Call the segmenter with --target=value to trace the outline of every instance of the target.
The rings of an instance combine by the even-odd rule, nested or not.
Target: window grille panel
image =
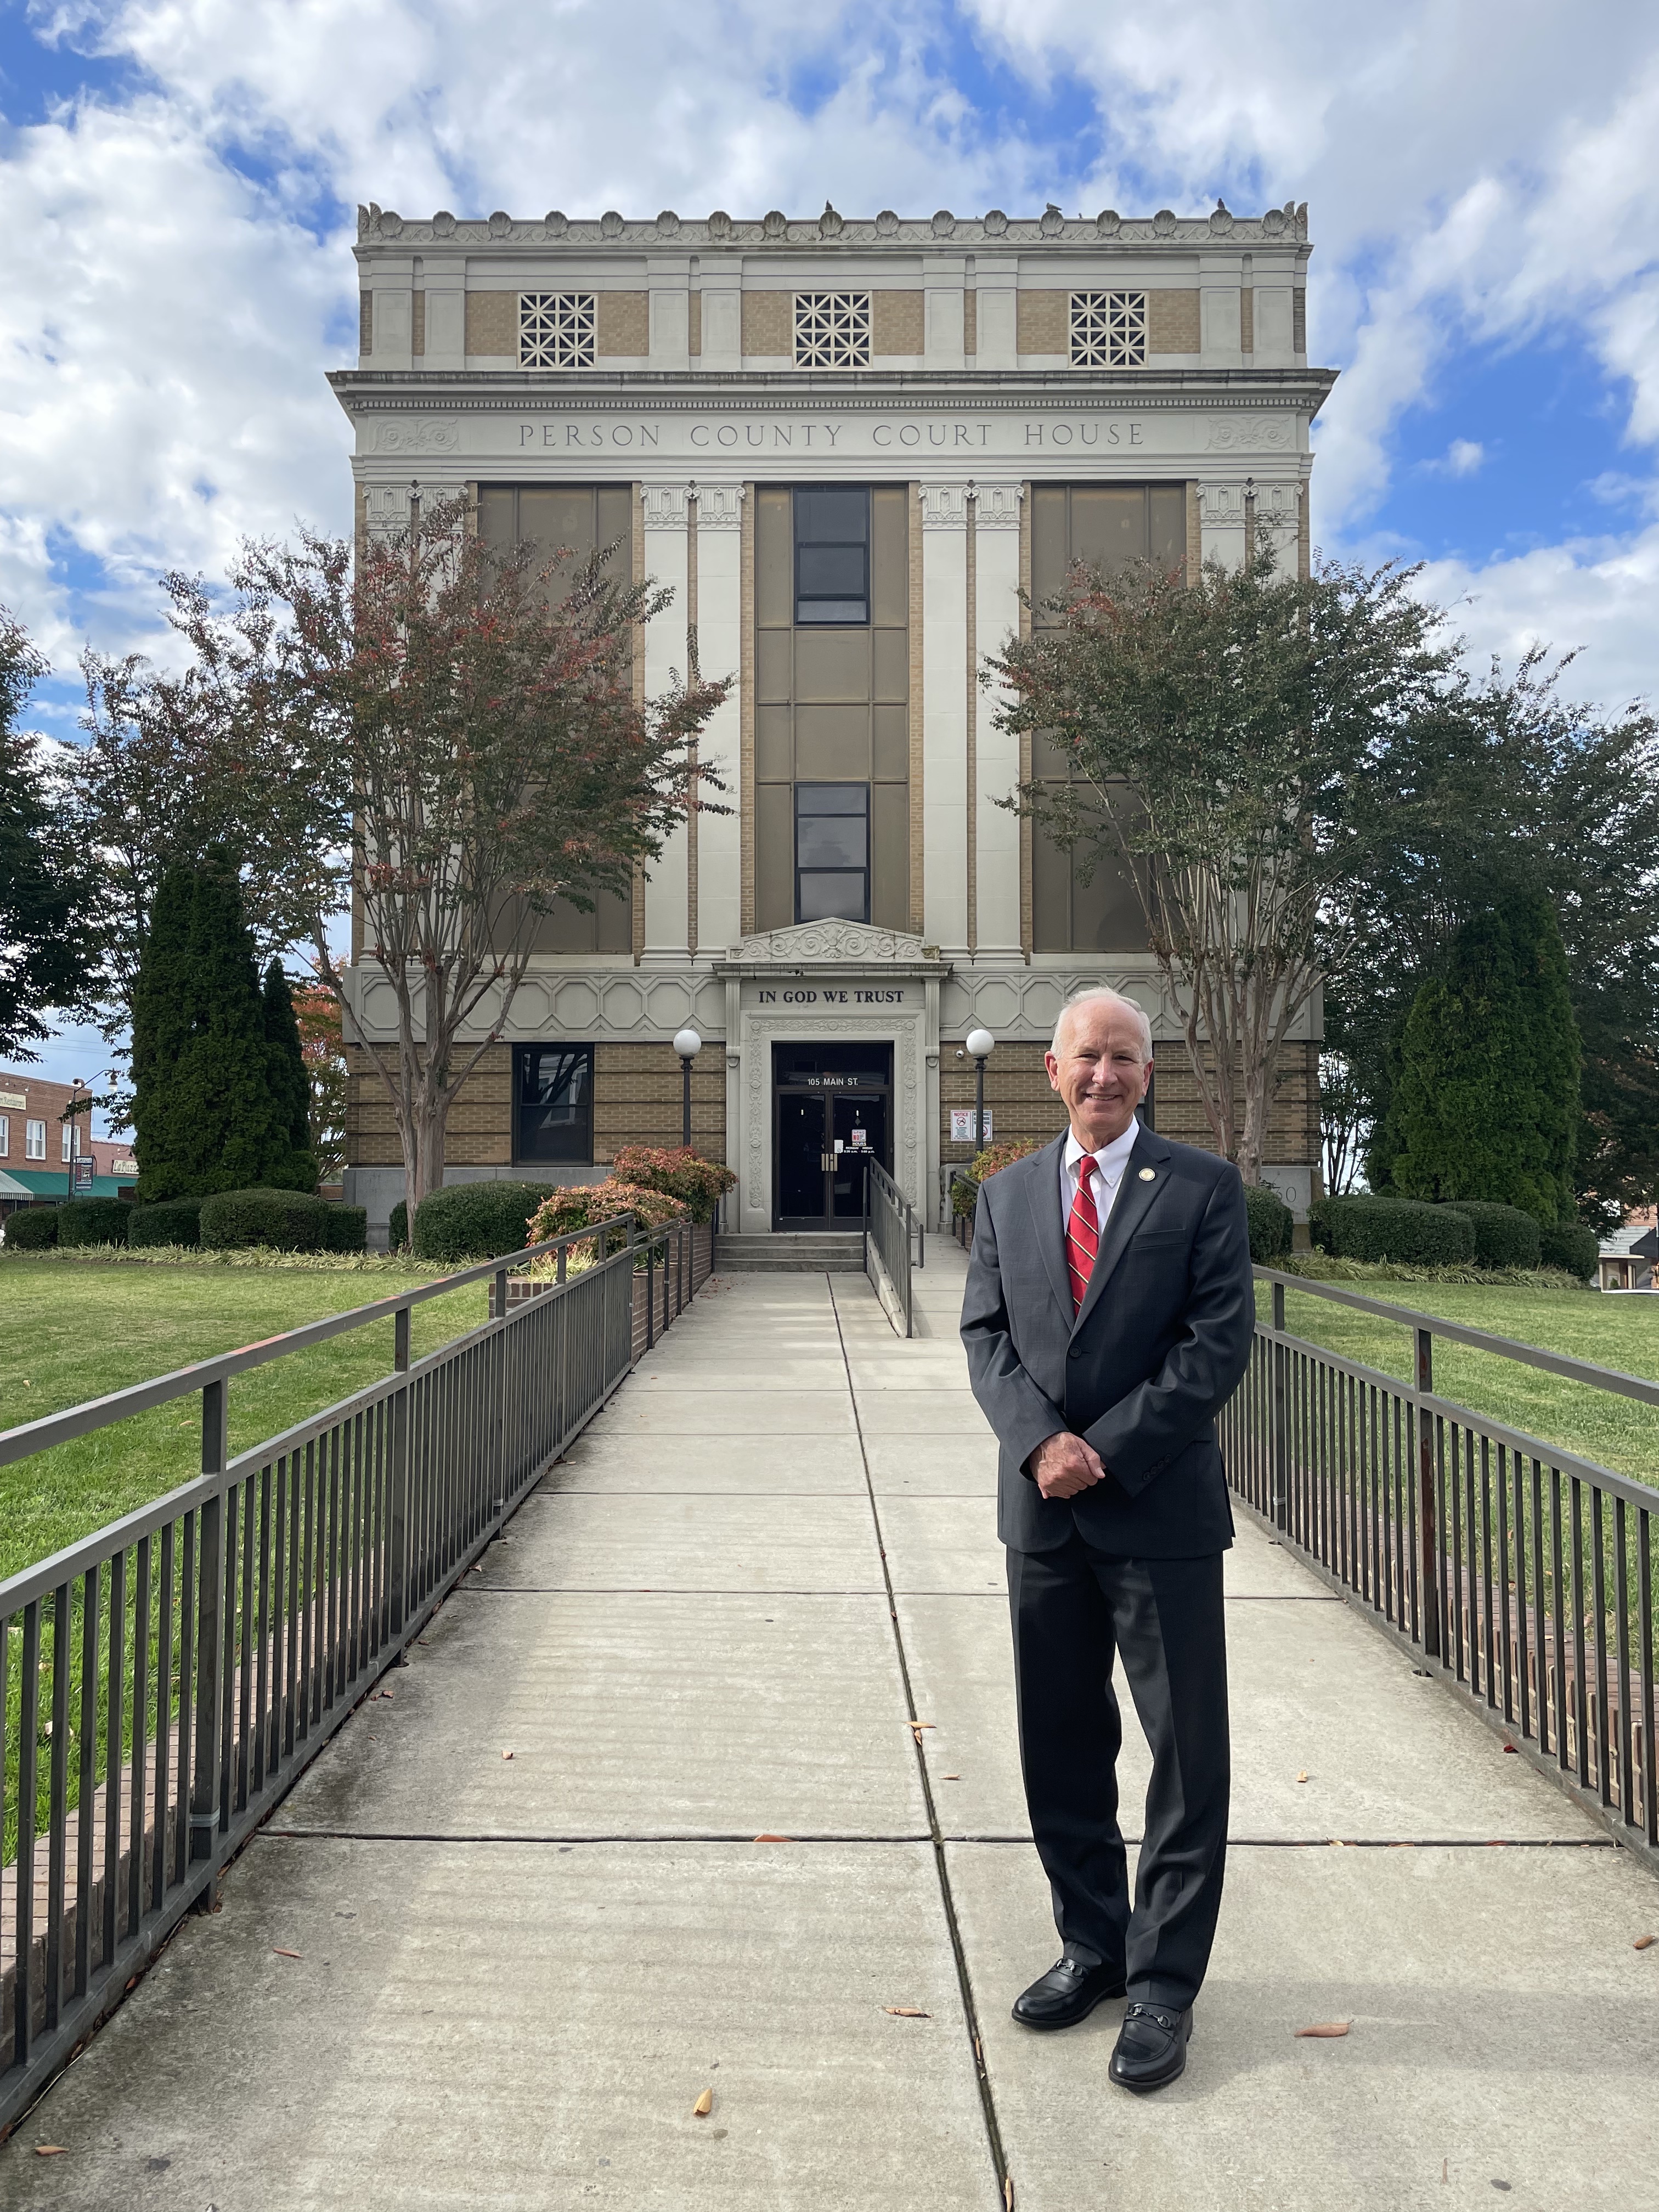
[[[540,368],[576,368],[592,367],[595,363],[597,328],[596,295],[580,292],[525,293],[520,295],[519,357],[521,366]]]
[[[1073,292],[1070,303],[1070,365],[1081,368],[1114,368],[1145,366],[1148,333],[1146,295],[1141,291]]]
[[[794,295],[794,365],[805,368],[857,368],[869,366],[871,348],[871,295],[866,292],[836,291]]]

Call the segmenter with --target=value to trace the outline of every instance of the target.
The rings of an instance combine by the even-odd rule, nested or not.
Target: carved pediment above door
[[[951,967],[920,936],[845,920],[830,920],[751,933],[728,948],[725,961],[717,963],[717,972],[751,973],[769,969],[795,970],[823,969],[844,972],[865,968],[923,975],[945,975]]]

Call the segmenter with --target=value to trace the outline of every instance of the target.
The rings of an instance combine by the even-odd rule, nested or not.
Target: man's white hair
[[[1150,1020],[1143,1008],[1133,1000],[1106,987],[1091,987],[1077,992],[1063,1004],[1056,1020],[1049,1050],[1059,1058],[1062,1030],[1069,1017],[1079,1008],[1097,1003],[1120,1010],[1133,1018],[1141,1035],[1143,1060],[1149,1060],[1152,1058],[1152,1042]]]

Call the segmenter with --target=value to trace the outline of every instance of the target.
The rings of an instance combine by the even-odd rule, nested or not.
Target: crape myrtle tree
[[[361,933],[360,955],[385,974],[395,1010],[395,1037],[346,1033],[386,1091],[400,1139],[410,1206],[442,1183],[447,1119],[458,1093],[505,1028],[543,919],[561,899],[590,910],[602,891],[625,891],[673,826],[720,787],[707,765],[695,767],[695,741],[730,687],[692,674],[653,702],[636,697],[633,677],[645,625],[672,602],[665,588],[619,580],[606,553],[544,562],[532,546],[492,551],[471,529],[464,499],[413,509],[410,528],[351,543],[304,532],[294,544],[247,544],[232,579],[238,603],[223,614],[203,605],[185,623],[200,663],[234,699],[238,750],[282,769],[260,787],[285,795],[278,847],[313,859],[307,933],[317,980],[343,1007],[349,985],[329,925],[349,902]]]
[[[0,606],[0,1056],[13,1060],[38,1058],[33,1048],[50,1033],[42,1015],[49,1009],[80,1010],[86,1003],[92,956],[88,916],[94,892],[89,872],[65,819],[64,782],[67,748],[44,745],[17,726],[34,685],[49,672],[49,664],[9,610]]]
[[[309,982],[294,995],[293,1001],[309,1092],[309,1121],[312,1150],[318,1161],[320,1182],[337,1182],[344,1164],[345,1111],[348,1073],[343,1050],[342,1011],[338,1000],[324,988]]]
[[[1046,739],[1069,757],[1071,781],[1027,783],[1006,804],[1034,818],[1085,868],[1120,860],[1139,892],[1150,945],[1173,1000],[1187,1008],[1186,1050],[1215,1142],[1249,1182],[1258,1182],[1283,1045],[1322,981],[1346,957],[1343,891],[1390,833],[1379,769],[1401,726],[1434,718],[1455,649],[1443,639],[1443,617],[1413,593],[1414,571],[1320,564],[1308,580],[1276,570],[1264,531],[1253,557],[1236,571],[1210,562],[1194,582],[1144,562],[1109,575],[1079,571],[1050,610],[1056,625],[1008,641],[985,675],[1012,695],[997,713],[1000,727]]]

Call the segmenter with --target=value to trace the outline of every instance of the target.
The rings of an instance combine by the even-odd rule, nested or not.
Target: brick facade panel
[[[782,291],[744,290],[741,301],[742,352],[745,356],[793,356],[793,294]]]
[[[1054,289],[1023,289],[1017,295],[1017,348],[1019,354],[1067,356],[1069,349],[1069,292]]]
[[[872,295],[872,330],[871,349],[872,356],[921,356],[925,353],[924,312],[925,296],[920,290],[875,290]]]
[[[1148,355],[1200,353],[1202,349],[1200,326],[1200,294],[1198,289],[1165,288],[1150,289],[1147,294],[1148,338]]]
[[[468,356],[507,356],[517,360],[519,349],[519,295],[516,291],[471,290],[465,296],[465,349]]]
[[[619,356],[638,357],[649,355],[648,294],[644,291],[600,290],[596,296],[596,355],[599,357]]]

